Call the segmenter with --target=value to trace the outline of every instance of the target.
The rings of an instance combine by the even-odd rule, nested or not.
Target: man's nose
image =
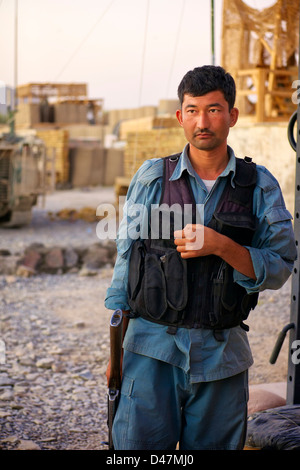
[[[202,112],[198,114],[197,119],[197,127],[200,129],[205,129],[209,128],[209,118],[206,112]]]

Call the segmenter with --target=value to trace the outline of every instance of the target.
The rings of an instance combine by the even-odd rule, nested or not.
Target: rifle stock
[[[110,373],[108,383],[108,431],[109,429],[108,441],[109,449],[113,449],[112,432],[112,427],[118,404],[121,384],[121,370],[120,366],[121,362],[122,342],[123,313],[121,309],[117,309],[113,314],[110,321]]]

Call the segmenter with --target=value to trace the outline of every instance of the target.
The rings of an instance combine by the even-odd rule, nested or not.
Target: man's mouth
[[[209,131],[201,131],[203,132],[198,132],[194,134],[194,137],[207,138],[213,136],[213,133]]]

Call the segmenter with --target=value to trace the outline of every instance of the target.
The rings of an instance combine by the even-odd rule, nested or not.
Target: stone
[[[19,360],[19,364],[23,366],[30,366],[28,367],[34,366],[34,358],[27,357],[25,356],[26,357],[21,357]]]
[[[106,239],[102,241],[102,248],[103,246],[106,250],[107,248],[108,256],[109,258],[114,259],[115,256],[117,252],[116,243],[114,240]]]
[[[34,275],[36,271],[28,266],[20,265],[19,265],[16,270],[16,275],[22,277],[29,277]]]
[[[6,376],[0,376],[0,387],[7,386],[13,386],[15,382],[10,378]]]
[[[53,364],[52,364],[51,368],[53,372],[62,373],[66,372],[66,370],[65,366],[61,363],[55,363]]]
[[[36,367],[47,369],[51,369],[54,363],[54,359],[52,358],[43,358],[36,361]]]
[[[76,266],[75,266],[71,268],[68,268],[68,273],[73,274],[75,274],[79,272],[79,268]]]
[[[35,242],[33,243],[31,243],[24,251],[25,255],[26,254],[30,251],[35,251],[41,254],[41,255],[45,254],[46,250],[46,248],[44,244],[43,243]]]
[[[56,442],[57,440],[57,438],[55,437],[47,437],[49,438],[45,438],[41,439],[41,442],[46,442],[44,443],[49,442]]]
[[[17,264],[18,264],[20,258],[17,256],[6,256],[0,255],[0,274],[7,275],[13,275],[15,272],[17,268]]]
[[[13,403],[11,406],[12,409],[18,410],[22,410],[24,408],[23,405],[19,404],[17,404]]]
[[[11,284],[15,282],[16,282],[17,279],[16,276],[12,275],[7,275],[5,278],[7,284]]]
[[[6,442],[15,443],[19,440],[17,436],[13,435],[14,436],[9,436],[5,438],[1,439],[1,442]]]
[[[24,256],[20,259],[19,264],[23,266],[25,266],[35,272],[42,258],[40,253],[34,248],[28,248],[25,252]]]
[[[44,265],[44,269],[46,270],[50,269],[51,270],[56,270],[64,267],[64,260],[63,251],[62,249],[58,247],[54,247],[49,250],[45,256]]]
[[[5,401],[10,401],[14,399],[14,393],[12,389],[10,388],[6,388],[8,389],[0,389],[0,400]]]
[[[83,257],[83,266],[87,268],[88,269],[98,269],[104,266],[110,262],[107,249],[98,244],[94,244],[88,248],[86,253]]]
[[[98,275],[98,270],[96,269],[90,269],[86,267],[82,267],[79,272],[78,274],[83,277],[94,276]]]
[[[84,275],[93,275],[95,270],[113,266],[117,255],[116,245],[113,240],[105,240],[98,242],[89,246],[69,247],[64,248],[57,246],[49,248],[40,243],[32,243],[24,250],[23,254],[15,255],[11,255],[9,251],[4,249],[0,250],[0,273],[8,276],[29,277],[40,272],[44,272],[54,274],[61,274],[65,272],[74,273],[78,273],[82,267],[88,271],[80,273]],[[11,282],[15,282],[13,278]]]
[[[83,371],[78,374],[78,377],[82,378],[85,381],[94,379],[93,378],[93,377],[92,373],[88,370],[84,371]]]
[[[20,440],[20,441],[17,447],[17,450],[41,450],[40,446],[33,441],[31,440]]]
[[[64,252],[64,262],[66,267],[68,268],[72,268],[76,267],[77,263],[78,263],[79,257],[77,253],[74,249],[70,248],[66,248]]]

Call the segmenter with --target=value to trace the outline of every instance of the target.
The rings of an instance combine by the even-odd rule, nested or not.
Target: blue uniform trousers
[[[248,372],[246,371],[228,378],[209,382],[191,383],[189,379],[189,374],[183,370],[168,363],[124,350],[122,387],[120,400],[113,426],[113,438],[115,450],[174,450],[179,442],[179,450],[237,450],[243,448],[246,433],[248,390]]]

